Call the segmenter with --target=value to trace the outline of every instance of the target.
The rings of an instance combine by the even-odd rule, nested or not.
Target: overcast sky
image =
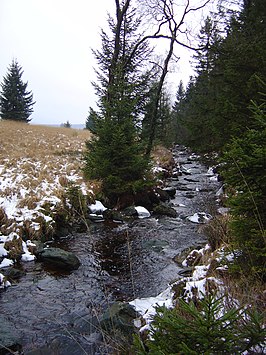
[[[23,81],[28,81],[28,89],[32,90],[36,102],[32,116],[32,123],[53,124],[60,124],[68,121],[72,124],[84,123],[90,106],[96,108],[95,103],[96,99],[91,82],[95,77],[93,68],[96,64],[90,49],[100,47],[100,27],[106,27],[107,11],[114,13],[114,0],[0,0],[0,82],[7,73],[7,68],[15,57],[24,70]],[[178,66],[175,73],[176,87],[182,78],[185,82],[192,73],[189,68],[188,55]],[[176,90],[173,83],[170,88]]]

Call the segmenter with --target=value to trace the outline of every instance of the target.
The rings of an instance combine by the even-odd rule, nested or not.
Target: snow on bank
[[[101,215],[102,215],[102,213],[106,210],[108,209],[99,201],[97,199],[94,204],[89,205],[88,207],[92,214]]]
[[[149,211],[145,208],[141,206],[136,206],[135,209],[137,211],[138,215],[138,217],[142,219],[145,218],[149,218],[151,215]]]
[[[22,236],[26,233],[29,239],[37,239],[42,236],[44,231],[48,231],[53,229],[54,223],[53,215],[59,206],[64,206],[64,200],[68,204],[67,193],[67,187],[74,183],[81,188],[83,195],[92,195],[91,187],[87,187],[84,182],[80,171],[74,169],[73,164],[68,162],[68,157],[50,156],[51,162],[48,156],[46,163],[37,160],[37,157],[29,158],[19,158],[15,161],[8,158],[2,159],[0,179],[0,268],[4,268],[12,266],[14,262],[9,251],[13,248],[13,242],[18,249],[19,257],[22,262],[29,262],[35,260],[35,256],[30,252],[31,242],[22,240]]]
[[[146,324],[139,330],[141,331],[145,331],[143,330],[149,329],[149,326],[153,318],[153,317],[156,313],[156,307],[165,305],[168,309],[169,308],[173,306],[173,296],[172,287],[168,287],[168,288],[157,296],[156,297],[142,298],[138,298],[128,303],[131,305],[135,308],[138,313],[140,313]],[[136,325],[138,324],[137,322]]]
[[[0,273],[0,289],[1,289],[5,288],[4,289],[12,285],[11,284],[10,282],[6,280],[4,275]]]
[[[191,216],[187,217],[188,220],[194,223],[203,224],[209,222],[212,217],[211,215],[204,212],[197,212],[199,213],[195,213]]]
[[[208,272],[211,264],[201,265],[195,266],[192,275],[189,277],[183,277],[179,280],[168,287],[165,291],[154,297],[135,299],[129,302],[141,316],[143,322],[144,319],[145,325],[141,326],[144,323],[136,320],[135,324],[141,333],[142,331],[150,329],[150,325],[156,312],[156,307],[165,305],[165,307],[170,308],[174,307],[175,302],[174,297],[175,293],[173,292],[174,286],[184,282],[183,293],[182,299],[188,302],[196,298],[202,299],[206,293],[210,290],[209,287],[211,283],[217,289],[217,293],[224,294],[224,287],[221,281],[217,278],[212,276],[208,276]],[[203,255],[210,252],[210,247],[207,243],[202,249],[198,250],[199,254]],[[182,265],[186,267],[188,263],[186,258]],[[195,251],[194,249],[188,256],[187,258]],[[211,252],[210,257],[213,256]]]

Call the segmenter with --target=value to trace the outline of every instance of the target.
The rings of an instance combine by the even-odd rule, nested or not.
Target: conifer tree
[[[124,193],[133,194],[141,189],[146,183],[145,175],[148,164],[147,158],[142,153],[142,148],[138,135],[138,124],[145,100],[145,93],[149,88],[150,73],[144,70],[144,65],[150,53],[150,49],[146,43],[136,46],[140,39],[137,31],[140,24],[140,19],[136,17],[135,10],[130,8],[130,0],[125,1],[116,1],[116,17],[109,17],[108,21],[110,32],[102,31],[101,37],[102,41],[102,49],[94,51],[99,67],[97,72],[98,82],[94,84],[99,100],[98,104],[99,112],[90,111],[90,117],[93,121],[95,135],[92,141],[87,142],[87,146],[85,174],[89,179],[98,179],[102,181],[102,191],[112,204],[115,204]]]
[[[29,116],[34,112],[32,107],[34,104],[33,99],[33,95],[31,91],[27,91],[27,87],[28,83],[23,83],[22,78],[23,70],[16,60],[13,60],[9,68],[6,76],[5,76],[1,85],[0,99],[1,117],[2,119],[6,119],[25,122],[30,122]]]
[[[160,94],[158,102],[158,109],[156,122],[153,121],[154,108],[157,98],[158,82],[155,82],[152,86],[148,95],[148,99],[147,103],[144,108],[144,116],[142,122],[142,129],[141,136],[144,141],[148,141],[152,130],[154,130],[154,143],[161,144],[168,146],[173,142],[172,119],[171,115],[171,111],[170,98],[164,87]]]
[[[250,117],[249,106],[251,100],[259,101],[259,87],[256,77],[260,77],[264,82],[266,77],[265,65],[266,51],[265,39],[266,35],[265,18],[266,14],[265,1],[261,0],[243,1],[242,10],[232,16],[226,28],[226,36],[219,35],[220,28],[215,19],[207,18],[200,34],[199,38],[202,49],[196,57],[197,76],[194,80],[194,85],[187,90],[185,104],[184,127],[188,130],[189,134],[185,143],[195,149],[205,152],[212,150],[217,152],[222,151],[224,147],[232,138],[240,135],[252,126],[252,121]]]
[[[241,136],[233,139],[231,143],[227,145],[223,156],[223,173],[226,183],[230,186],[228,203],[230,207],[232,218],[230,223],[232,235],[232,243],[241,250],[241,254],[235,259],[235,266],[245,272],[266,279],[265,267],[266,245],[266,183],[265,176],[266,162],[265,158],[266,154],[266,94],[265,90],[266,84],[262,82],[264,86],[264,93],[259,103],[253,102],[251,107],[253,120],[252,128],[248,130]]]

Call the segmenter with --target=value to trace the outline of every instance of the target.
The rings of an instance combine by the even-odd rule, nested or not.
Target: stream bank
[[[75,271],[63,271],[37,262],[23,263],[21,267],[24,271],[19,280],[5,291],[0,293],[1,301],[0,309],[2,314],[14,327],[14,332],[18,334],[24,355],[57,354],[61,355],[78,354],[111,354],[110,349],[103,342],[100,320],[105,310],[116,301],[129,301],[135,298],[155,296],[167,288],[168,284],[177,278],[182,269],[174,260],[175,256],[192,247],[201,247],[206,241],[204,235],[199,232],[199,225],[216,209],[215,194],[220,186],[214,174],[201,164],[196,156],[190,154],[184,147],[176,147],[173,152],[176,165],[172,177],[166,181],[167,187],[176,189],[176,193],[170,201],[171,206],[176,212],[176,217],[153,215],[149,218],[135,219],[128,223],[92,223],[87,233],[76,233],[52,245],[73,252],[81,262],[81,266]]]

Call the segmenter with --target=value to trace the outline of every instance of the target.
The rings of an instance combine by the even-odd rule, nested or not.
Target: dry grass
[[[0,120],[0,161],[1,163],[7,159],[11,160],[9,167],[13,167],[12,163],[19,159],[25,159],[25,166],[29,158],[32,161],[42,161],[44,166],[53,160],[57,160],[58,157],[67,156],[73,161],[82,151],[84,147],[84,143],[90,136],[89,130],[77,130],[69,128],[44,126],[38,125],[32,125],[16,122]]]
[[[160,145],[156,145],[158,146],[154,147],[151,155],[156,164],[157,165],[161,167],[166,169],[170,169],[174,166],[175,162],[174,162],[172,153],[166,148]]]
[[[21,185],[27,189],[31,189],[35,190],[37,186],[43,182],[49,183],[54,182],[55,178],[60,178],[64,175],[69,176],[77,174],[82,178],[81,168],[82,166],[82,152],[84,149],[85,141],[90,138],[90,133],[86,130],[75,130],[70,128],[54,127],[31,125],[10,121],[0,121],[0,164],[2,167],[1,175],[8,174],[18,177],[16,179],[18,190]],[[7,189],[6,193],[8,195],[12,192]]]
[[[0,209],[7,205],[8,203],[12,204],[12,198],[16,203],[16,216],[10,216],[9,210],[9,219],[21,216],[20,220],[26,220],[25,207],[29,210],[33,210],[39,206],[45,201],[54,200],[63,195],[64,191],[71,181],[77,184],[84,184],[82,169],[83,165],[82,157],[85,146],[85,141],[90,138],[90,132],[87,130],[77,130],[69,128],[34,125],[11,121],[0,121]]]

